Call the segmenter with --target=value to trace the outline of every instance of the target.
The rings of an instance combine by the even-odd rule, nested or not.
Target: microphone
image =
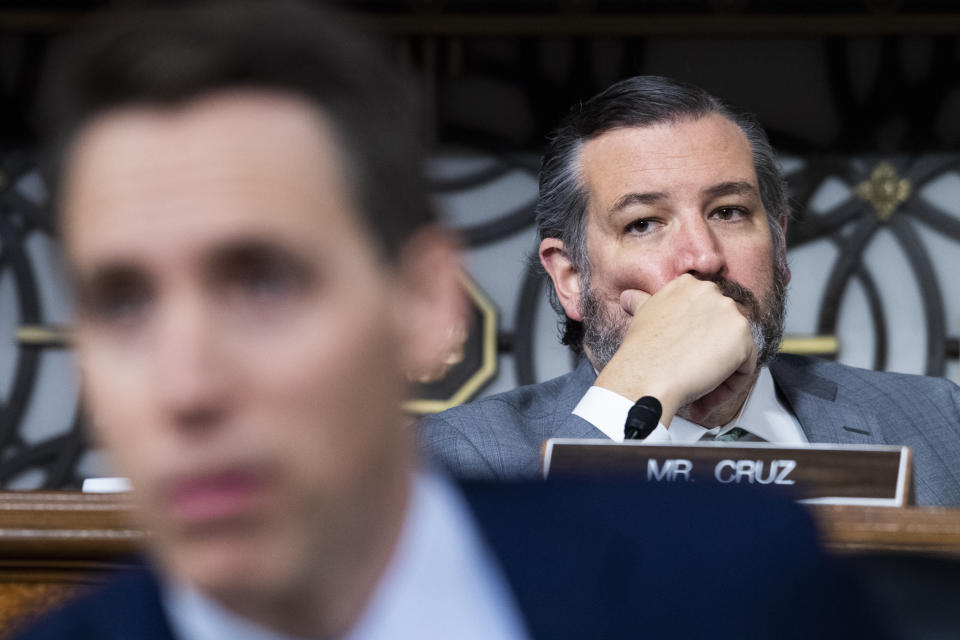
[[[634,405],[628,413],[625,425],[625,440],[644,439],[658,426],[662,413],[662,404],[653,396],[642,396]]]

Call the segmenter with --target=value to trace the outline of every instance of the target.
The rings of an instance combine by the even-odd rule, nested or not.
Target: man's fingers
[[[627,289],[622,292],[620,296],[620,302],[621,306],[628,314],[633,315],[639,308],[644,303],[652,296],[642,291],[634,289]]]

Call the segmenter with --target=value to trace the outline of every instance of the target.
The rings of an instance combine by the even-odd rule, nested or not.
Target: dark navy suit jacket
[[[853,590],[830,558],[819,550],[810,518],[799,506],[766,492],[715,487],[652,485],[613,479],[461,485],[478,526],[502,569],[533,638],[776,638],[876,637]],[[151,570],[140,569],[81,599],[41,623],[22,637],[33,640],[59,638],[79,640],[173,639]]]

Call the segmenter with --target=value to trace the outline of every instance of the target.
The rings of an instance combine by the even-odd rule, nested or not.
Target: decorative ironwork
[[[0,407],[0,485],[6,485],[29,471],[42,471],[42,480],[33,484],[48,488],[79,487],[80,479],[77,475],[76,466],[85,448],[80,411],[76,411],[70,423],[58,427],[56,436],[40,442],[34,442],[21,431],[22,423],[32,403],[38,401],[36,395],[44,349],[51,345],[35,339],[20,341],[12,335],[5,339],[17,344],[10,383]],[[13,285],[20,324],[35,327],[46,325],[35,264],[27,250],[26,241],[33,233],[50,234],[49,221],[43,202],[27,195],[22,182],[35,174],[36,163],[31,153],[11,152],[0,157],[0,173],[6,177],[0,190],[0,279],[9,278]],[[28,332],[25,338],[38,338],[42,336]]]
[[[912,225],[919,221],[947,237],[960,242],[960,221],[919,196],[919,192],[930,182],[960,167],[960,156],[929,156],[920,158],[896,157],[889,163],[893,171],[878,172],[878,164],[858,158],[825,157],[808,159],[803,168],[790,176],[795,199],[800,203],[801,215],[791,229],[789,246],[796,247],[827,237],[840,248],[821,303],[819,328],[826,335],[807,340],[791,338],[784,343],[784,350],[830,356],[838,351],[834,334],[840,302],[851,281],[860,280],[869,300],[878,341],[876,366],[883,369],[887,329],[877,285],[862,262],[863,252],[880,227],[892,231],[918,274],[928,325],[928,373],[941,373],[946,357],[957,357],[957,339],[945,336],[942,298],[922,243]],[[20,343],[13,389],[0,411],[5,460],[0,467],[0,482],[5,482],[32,468],[45,468],[44,487],[77,486],[76,463],[84,449],[78,414],[63,435],[30,446],[18,432],[18,424],[29,402],[37,372],[37,359],[42,348],[63,347],[68,335],[57,327],[45,327],[38,303],[37,284],[21,242],[28,229],[43,229],[45,219],[40,208],[18,200],[9,190],[3,191],[2,242],[0,268],[13,272],[22,323],[16,336]],[[518,289],[514,331],[497,334],[494,306],[468,281],[464,284],[477,308],[482,329],[482,366],[466,377],[454,392],[411,403],[408,409],[415,412],[437,411],[467,400],[495,375],[497,348],[513,353],[518,384],[537,381],[534,349],[535,314],[543,298],[543,279],[530,267]],[[506,215],[495,218],[503,224],[486,223],[464,229],[470,245],[479,248],[528,230],[533,222],[530,203]],[[897,207],[903,215],[880,217],[857,192],[856,185],[878,181],[883,180],[909,180],[912,187]],[[435,184],[438,193],[479,187],[511,170],[534,174],[533,163],[509,157],[473,176]],[[852,187],[850,197],[818,215],[809,214],[809,202],[820,185],[830,176],[839,177]],[[451,372],[470,358],[465,357],[451,367]]]
[[[800,204],[799,219],[788,231],[788,247],[798,247],[817,240],[828,238],[837,246],[837,259],[829,275],[821,303],[817,332],[830,335],[836,334],[841,301],[854,279],[861,284],[870,309],[875,339],[873,369],[886,369],[888,328],[878,286],[862,260],[871,241],[881,229],[889,230],[906,257],[915,276],[926,322],[925,371],[927,375],[943,376],[945,372],[948,342],[944,300],[929,253],[917,230],[916,223],[922,223],[947,238],[960,243],[960,218],[954,216],[921,197],[922,189],[934,180],[960,168],[960,155],[930,155],[917,157],[898,156],[889,162],[891,171],[883,171],[880,179],[903,175],[911,188],[897,208],[899,216],[885,217],[876,215],[874,205],[861,198],[854,186],[869,182],[878,173],[876,168],[867,176],[867,167],[878,166],[867,159],[832,157],[810,159],[803,169],[789,176],[795,199]],[[851,195],[824,212],[812,215],[808,205],[818,189],[831,177],[838,178],[851,188]]]
[[[23,345],[32,345],[44,347],[67,347],[70,342],[70,336],[69,331],[66,327],[54,326],[20,325],[16,332],[16,341]]]
[[[842,306],[858,288],[868,311],[874,369],[888,369],[896,330],[883,294],[888,286],[864,258],[880,234],[893,239],[915,281],[924,330],[923,372],[942,376],[948,361],[960,359],[960,337],[948,333],[946,291],[931,258],[927,230],[941,241],[960,244],[960,218],[922,197],[925,188],[935,180],[960,173],[960,124],[955,116],[960,94],[960,13],[932,0],[840,0],[818,8],[808,2],[756,3],[737,0],[690,0],[680,10],[661,2],[625,3],[619,0],[576,2],[554,2],[484,3],[357,0],[350,6],[368,13],[375,27],[394,39],[398,49],[422,74],[431,140],[494,159],[480,169],[433,181],[437,197],[486,188],[509,174],[521,174],[534,182],[544,138],[567,108],[620,78],[639,73],[670,74],[696,83],[757,111],[777,149],[801,161],[788,177],[798,216],[787,234],[791,250],[826,242],[837,249],[814,313],[816,338],[839,335]],[[7,339],[14,348],[7,389],[0,389],[0,485],[16,481],[32,470],[43,470],[42,487],[78,486],[77,464],[84,449],[79,410],[45,440],[36,442],[19,432],[37,395],[44,354],[65,346],[68,336],[44,331],[55,319],[45,314],[36,271],[23,242],[33,233],[51,234],[44,203],[24,198],[15,186],[36,167],[32,154],[5,151],[0,157],[0,285],[11,287],[18,315]],[[482,324],[495,309],[473,310],[484,339],[474,329],[464,345],[462,361],[452,364],[444,379],[425,385],[434,410],[465,400],[493,378],[498,355],[517,384],[532,383],[559,372],[543,362],[544,283],[533,268],[518,261],[514,292],[496,299],[511,323]],[[7,30],[1,34],[0,142],[7,147],[32,148],[30,101],[49,34],[75,24],[74,3],[54,2],[63,12],[0,12]],[[458,225],[468,251],[483,252],[532,234],[535,189],[508,204],[484,202],[474,218],[463,217]],[[811,202],[830,179],[839,180],[850,193],[823,211],[814,211]],[[785,343],[784,348],[833,356],[840,345],[826,342]],[[764,45],[779,58],[793,47],[803,46],[792,64],[757,64]],[[83,8],[105,4],[91,0]]]
[[[856,193],[859,197],[873,205],[877,215],[881,220],[886,220],[891,217],[897,208],[908,199],[911,191],[910,182],[898,176],[893,166],[888,162],[881,162],[876,167],[868,179],[857,185]]]

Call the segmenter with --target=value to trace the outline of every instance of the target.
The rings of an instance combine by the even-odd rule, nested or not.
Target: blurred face
[[[579,311],[585,330],[584,342],[597,368],[602,368],[620,347],[630,319],[620,304],[620,294],[626,289],[637,289],[652,295],[681,274],[690,273],[702,279],[716,281],[722,292],[740,303],[754,328],[761,364],[774,357],[782,332],[785,287],[789,277],[785,262],[775,254],[766,211],[761,201],[750,145],[739,127],[722,116],[712,115],[693,121],[613,130],[584,144],[581,157],[582,176],[590,197],[587,214],[587,249],[590,261],[590,278],[582,278]],[[701,416],[711,407],[698,407],[694,415]],[[700,404],[708,405],[716,399],[708,395]],[[680,415],[691,416],[688,408]]]
[[[77,347],[92,424],[122,472],[131,478],[154,538],[155,551],[172,573],[228,600],[252,591],[271,598],[299,588],[366,544],[405,496],[408,456],[397,411],[403,395],[400,323],[405,287],[378,259],[339,170],[340,159],[323,115],[292,97],[238,91],[216,95],[170,110],[128,109],[102,116],[81,132],[68,159],[62,202],[64,239],[78,299]]]

